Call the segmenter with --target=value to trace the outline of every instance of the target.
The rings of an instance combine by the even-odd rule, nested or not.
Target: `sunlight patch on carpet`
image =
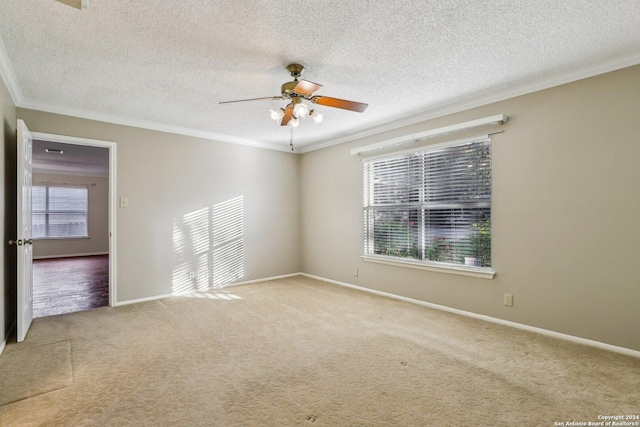
[[[191,302],[203,299],[219,300],[223,300],[230,301],[234,300],[243,299],[241,297],[230,292],[222,291],[213,291],[209,292],[196,292],[188,294],[175,296],[161,299],[160,301],[164,304],[168,306],[179,304],[187,302]]]

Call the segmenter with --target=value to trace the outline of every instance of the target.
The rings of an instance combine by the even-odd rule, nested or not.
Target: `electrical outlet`
[[[190,279],[194,279],[198,278],[199,274],[199,272],[198,270],[194,270],[189,272],[189,277]]]
[[[353,272],[353,276],[356,277],[358,277],[358,268],[354,268]]]
[[[512,307],[513,305],[513,295],[511,294],[504,294],[504,305],[507,306]]]

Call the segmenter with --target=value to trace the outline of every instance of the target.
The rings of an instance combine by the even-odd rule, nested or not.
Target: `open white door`
[[[22,120],[18,120],[17,127],[17,228],[18,236],[14,242],[17,246],[17,342],[23,342],[33,319],[33,265],[32,232],[32,138],[28,129]]]

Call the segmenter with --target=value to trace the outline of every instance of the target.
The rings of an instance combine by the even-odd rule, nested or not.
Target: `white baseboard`
[[[171,294],[166,294],[154,296],[135,299],[123,301],[116,302],[115,307],[139,303],[153,301],[161,299],[179,295],[180,294],[176,294],[170,293]]]
[[[354,289],[427,307],[460,315],[540,334],[572,342],[618,353],[638,358],[640,358],[640,351],[630,349],[566,334],[492,317],[423,301],[355,285],[301,272],[263,278],[241,282],[231,283],[220,289],[236,286],[263,282],[298,276],[303,276]],[[116,306],[120,306],[157,300],[174,296],[185,295],[189,294],[171,293],[167,294],[118,302],[117,301]]]
[[[105,255],[109,255],[109,254],[108,250],[107,252],[103,252],[83,253],[76,254],[54,255],[50,255],[34,256],[33,259],[51,259],[60,258],[81,257],[92,256]]]
[[[230,287],[243,285],[263,282],[275,280],[302,275],[302,273],[298,272],[294,273],[282,275],[263,278],[247,281],[230,283],[224,287]]]
[[[221,288],[217,288],[209,289],[205,291],[196,291],[199,292],[208,292],[225,289],[226,288],[236,286],[256,283],[275,280],[280,279],[297,276],[303,274],[298,272],[284,275],[262,278],[248,281],[240,282],[230,283]],[[172,293],[155,296],[123,301],[119,302],[116,302],[115,306],[120,306],[145,302],[157,300],[171,297],[176,296],[181,296],[188,295],[193,292],[187,293]]]
[[[635,350],[604,343],[540,328],[479,314],[410,298],[398,295],[371,289],[347,283],[305,273],[301,273],[300,275],[338,285],[391,298],[400,300],[424,306],[435,309],[465,316],[482,320],[515,328],[585,345],[618,353],[638,358],[640,358],[640,351]]]
[[[14,327],[15,327],[16,323],[14,322],[7,333],[4,339],[0,344],[0,357],[6,347],[6,346],[8,339],[12,332]]]

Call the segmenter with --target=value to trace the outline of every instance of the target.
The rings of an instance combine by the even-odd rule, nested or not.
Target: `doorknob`
[[[33,244],[33,239],[25,239],[24,242],[25,246],[27,244]]]
[[[22,239],[17,239],[19,240],[9,240],[8,243],[10,245],[14,245],[14,244],[18,246],[22,246],[23,242]]]

